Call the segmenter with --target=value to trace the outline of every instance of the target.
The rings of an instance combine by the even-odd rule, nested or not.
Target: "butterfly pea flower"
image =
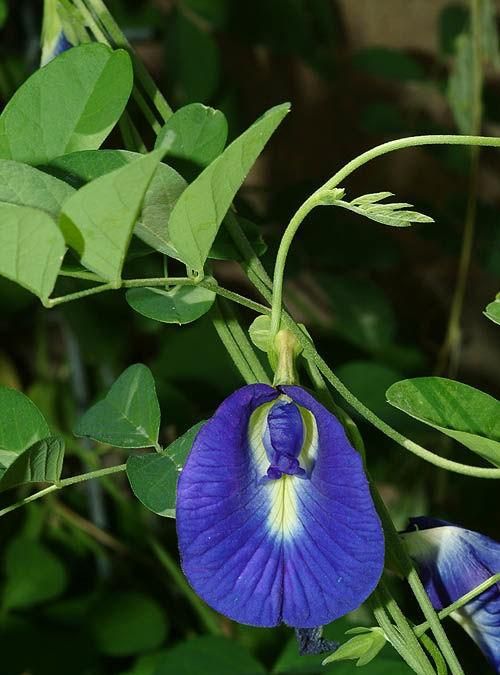
[[[500,544],[484,535],[454,525],[442,520],[424,517],[411,518],[409,528],[402,536],[410,555],[416,564],[425,587],[435,609],[440,610],[448,606],[500,571]],[[500,674],[500,584],[496,584],[483,592],[451,615],[466,631],[480,648],[496,672]]]
[[[372,500],[361,457],[349,442],[340,422],[304,389],[296,385],[273,387],[262,384],[244,386],[228,397],[198,433],[178,483],[176,518],[182,568],[195,591],[214,609],[240,623],[270,627],[283,623],[296,628],[313,628],[327,623],[357,608],[372,592],[381,576],[384,560],[384,543],[381,525]]]

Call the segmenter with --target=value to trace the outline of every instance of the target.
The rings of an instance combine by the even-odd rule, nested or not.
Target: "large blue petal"
[[[238,622],[272,627],[283,621],[291,626],[307,628],[327,623],[360,605],[374,588],[382,572],[384,552],[383,537],[359,456],[349,443],[338,420],[299,387],[283,387],[286,399],[276,390],[265,385],[249,385],[236,392],[221,405],[212,419],[201,428],[179,480],[177,504],[177,527],[183,571],[198,594],[217,610]],[[308,476],[284,475],[276,480],[265,480],[270,461],[262,438],[268,429],[267,416],[278,398],[297,403],[304,422],[304,447],[298,459]]]
[[[441,609],[449,605],[495,574],[500,573],[500,544],[481,534],[436,519],[422,518],[412,518],[410,524],[420,529],[406,532],[402,535],[411,556],[417,564],[427,592],[435,608]],[[500,673],[500,583],[486,591],[452,615],[478,644],[496,670]]]

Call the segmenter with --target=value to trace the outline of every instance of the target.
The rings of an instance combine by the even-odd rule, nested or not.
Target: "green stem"
[[[456,611],[460,609],[469,602],[487,590],[494,585],[500,583],[500,574],[495,574],[461,597],[453,603],[439,612],[438,616],[441,621],[446,618]],[[430,627],[428,622],[425,622],[415,627],[414,630],[415,634],[419,637],[425,633]]]
[[[126,471],[126,463],[89,472],[61,480],[54,484],[47,487],[42,490],[22,499],[17,502],[6,507],[0,511],[0,517],[5,515],[29,503],[37,500],[53,492],[64,488],[73,485],[86,481],[96,479],[116,473]]]
[[[252,384],[257,382],[258,380],[252,369],[246,359],[234,337],[230,331],[224,316],[217,301],[211,310],[214,328],[217,332],[219,337],[238,370],[247,384]]]
[[[281,317],[284,272],[288,253],[298,228],[308,213],[321,202],[324,194],[334,189],[353,172],[371,160],[383,155],[397,150],[420,146],[433,145],[462,145],[500,147],[500,138],[465,135],[422,135],[390,141],[375,147],[363,153],[349,162],[330,179],[313,193],[299,208],[292,218],[283,235],[276,259],[273,285],[274,289],[272,304],[272,331],[276,332],[279,328]]]
[[[201,622],[208,632],[213,635],[222,635],[222,631],[215,615],[212,611],[196,594],[190,586],[176,563],[165,548],[156,540],[152,538],[149,541],[151,548],[156,555],[159,561],[170,575],[175,584],[176,588],[182,592],[198,616]]]

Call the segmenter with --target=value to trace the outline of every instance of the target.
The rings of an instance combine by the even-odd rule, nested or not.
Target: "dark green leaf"
[[[444,7],[439,17],[439,36],[440,50],[444,55],[449,56],[453,54],[457,37],[466,29],[468,21],[468,8],[458,4],[452,4]]]
[[[101,278],[116,284],[120,282],[123,265],[134,227],[140,212],[143,201],[154,174],[164,154],[164,150],[157,150],[136,160],[132,163],[94,180],[78,190],[64,205],[60,223],[67,241],[81,256],[81,261],[84,266],[98,274]]]
[[[155,384],[150,370],[142,364],[135,364],[126,369],[113,385],[104,399],[93,406],[82,418],[77,425],[74,433],[79,436],[86,436],[101,442],[124,448],[135,448],[157,446],[160,422],[160,411],[155,389]]]
[[[135,591],[128,592],[117,592],[107,595],[98,602],[89,616],[90,627],[102,653],[111,656],[127,656],[155,649],[160,646],[166,637],[168,628],[165,615],[160,605],[149,596]]]
[[[161,516],[175,518],[176,490],[178,477],[190,451],[195,438],[204,422],[199,422],[175,441],[165,450],[160,453],[154,453],[130,456],[127,462],[127,474],[132,490],[141,503],[148,509]]]
[[[14,460],[5,468],[0,468],[0,492],[12,487],[26,483],[45,482],[53,483],[59,480],[62,471],[65,447],[62,439],[55,437],[51,437],[36,442],[30,447],[19,454],[14,456]],[[0,456],[5,452],[0,449]]]
[[[66,250],[64,239],[55,221],[44,211],[14,204],[0,203],[0,274],[29,290],[43,300],[49,297],[54,287]]]
[[[272,134],[289,110],[289,104],[283,104],[268,111],[238,138],[187,187],[174,207],[169,224],[169,233],[175,247],[183,261],[197,271],[202,269],[221,223],[229,208],[234,197],[252,166],[263,149]]]
[[[50,434],[50,430],[41,412],[27,396],[17,390],[1,386],[0,391],[0,467],[7,468],[18,455],[40,440],[47,438]]]
[[[226,118],[222,112],[206,106],[200,103],[193,103],[178,110],[170,117],[158,135],[155,147],[167,149],[168,159],[180,160],[185,163],[204,168],[220,155],[224,148],[227,139],[228,129]],[[183,164],[176,164],[182,174]]]
[[[399,382],[391,386],[386,393],[388,402],[409,415],[435,428],[461,443],[474,452],[496,465],[500,467],[500,401],[487,394],[460,382],[438,377],[422,377]]]
[[[214,303],[216,294],[212,291],[200,286],[181,285],[169,290],[158,288],[134,288],[127,291],[126,296],[127,302],[136,312],[153,320],[165,323],[181,325],[195,321],[208,312]]]
[[[59,560],[52,552],[36,541],[22,537],[18,537],[10,542],[4,554],[4,565],[6,578],[3,596],[3,605],[5,609],[20,609],[43,603],[60,595],[64,590],[67,584],[67,578],[65,569]]]
[[[72,187],[64,182],[26,164],[9,160],[0,160],[0,202],[35,208],[46,212],[54,218],[58,217],[63,203],[69,198],[74,191]]]
[[[113,51],[103,44],[91,43],[66,51],[46,66],[37,71],[18,89],[0,116],[0,157],[35,164],[45,163],[58,156],[79,150],[98,148],[121,116],[132,89],[132,68],[129,55],[123,50]]]
[[[215,240],[210,250],[208,258],[219,260],[233,260],[238,261],[242,260],[241,253],[238,251],[225,227],[221,227],[218,232]],[[267,250],[267,246],[262,236],[260,228],[254,223],[243,217],[234,215],[240,227],[249,241],[255,254],[259,257],[263,255]]]
[[[204,675],[259,675],[266,672],[262,665],[253,658],[244,648],[234,641],[222,637],[205,636],[195,638],[177,645],[168,651],[160,661],[154,675],[192,675],[199,672],[201,665]]]

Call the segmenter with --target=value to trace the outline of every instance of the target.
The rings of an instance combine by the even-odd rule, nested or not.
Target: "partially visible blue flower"
[[[182,567],[193,588],[210,606],[238,622],[260,626],[275,626],[282,622],[296,628],[309,628],[326,624],[358,607],[374,589],[382,573],[384,558],[383,534],[359,455],[349,442],[339,421],[301,387],[256,384],[244,387],[227,398],[200,431],[179,479],[177,501],[177,528]]]
[[[76,10],[70,6],[68,7],[60,2],[60,0],[44,0],[44,17],[42,31],[42,45],[41,66],[45,65],[55,58],[60,54],[74,46],[78,41],[73,34],[76,31],[72,28],[71,15]]]
[[[445,521],[426,517],[410,518],[410,526],[402,536],[410,555],[417,565],[424,585],[435,609],[440,611],[500,571],[500,544],[484,535],[459,527]],[[497,673],[500,673],[500,584],[496,584],[485,591],[456,612],[451,615],[477,643]]]

